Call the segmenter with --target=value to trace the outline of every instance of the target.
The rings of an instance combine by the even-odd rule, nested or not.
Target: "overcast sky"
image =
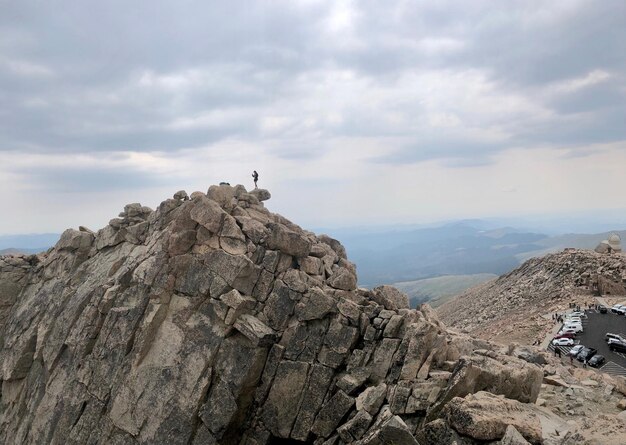
[[[273,192],[268,207],[307,227],[426,222],[449,218],[522,215],[626,208],[626,1],[560,1],[292,1],[34,1],[0,2],[0,234],[58,231],[81,224],[100,229],[130,201],[155,207],[179,189],[206,191],[209,185],[223,181],[252,187],[251,170],[259,170],[259,185]]]

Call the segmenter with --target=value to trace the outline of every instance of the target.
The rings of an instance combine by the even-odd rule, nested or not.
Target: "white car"
[[[625,339],[621,336],[617,334],[609,333],[608,332],[605,336],[605,341],[606,339],[607,343],[617,342],[621,342],[626,343],[626,339]]]
[[[568,355],[572,356],[574,357],[578,355],[578,354],[584,347],[584,346],[580,344],[572,347],[568,353]]]
[[[579,317],[566,317],[565,322],[568,323],[574,322],[578,323],[582,323],[582,319]]]
[[[611,308],[611,312],[622,315],[625,315],[626,313],[626,307],[622,305],[618,304],[616,304]]]
[[[556,338],[552,340],[552,344],[555,346],[570,346],[574,344],[574,340],[569,338]]]
[[[562,328],[558,333],[558,335],[570,333],[572,334],[576,334],[578,332],[576,329],[572,328]]]
[[[573,323],[571,324],[565,324],[563,327],[563,329],[573,329],[575,333],[582,332],[583,332],[583,328],[581,324],[577,324]]]
[[[569,316],[574,317],[586,317],[586,315],[584,312],[580,311],[575,311],[571,313],[566,315],[567,318]]]

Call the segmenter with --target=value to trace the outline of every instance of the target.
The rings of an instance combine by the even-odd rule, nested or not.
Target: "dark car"
[[[576,357],[578,361],[582,362],[586,360],[588,360],[594,355],[597,353],[597,349],[593,348],[583,348]]]
[[[608,311],[606,306],[600,305],[598,308],[599,312],[603,314],[606,314]]]
[[[576,335],[575,333],[563,333],[555,336],[554,338],[569,338],[573,339],[577,336]]]
[[[604,356],[600,355],[601,354],[596,354],[588,360],[588,365],[592,367],[599,368],[606,361]]]
[[[612,351],[622,352],[626,352],[626,343],[622,342],[613,342],[609,344],[609,349]]]

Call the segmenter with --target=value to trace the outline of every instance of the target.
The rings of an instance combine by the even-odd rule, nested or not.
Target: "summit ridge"
[[[181,190],[154,210],[137,203],[126,205],[123,212],[97,233],[84,227],[66,230],[55,247],[40,255],[0,256],[0,442],[10,444],[222,444],[267,445],[284,443],[325,445],[442,444],[581,444],[579,432],[557,415],[536,405],[546,374],[567,373],[562,367],[545,370],[551,359],[533,348],[501,345],[447,329],[427,304],[410,310],[407,296],[389,285],[370,290],[358,288],[356,270],[340,242],[325,235],[317,235],[264,208],[271,195],[267,190],[222,185],[189,195]]]

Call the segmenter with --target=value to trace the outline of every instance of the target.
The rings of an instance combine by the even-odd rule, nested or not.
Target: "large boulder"
[[[539,367],[516,358],[507,356],[500,356],[492,351],[488,353],[478,350],[479,354],[460,359],[451,377],[445,390],[431,409],[428,416],[429,419],[434,419],[440,409],[455,397],[463,397],[469,394],[485,391],[512,399],[518,400],[525,403],[533,403],[537,400],[543,379],[543,372]]]
[[[270,199],[271,198],[271,194],[268,190],[264,189],[257,189],[250,190],[249,194],[253,195],[254,196],[259,200],[257,201],[266,201]]]
[[[194,206],[190,212],[190,218],[205,228],[210,232],[216,234],[221,230],[222,224],[226,216],[226,213],[217,202],[206,197],[202,196],[194,199]]]
[[[279,223],[272,223],[267,226],[270,232],[267,243],[268,248],[279,251],[297,258],[302,258],[308,256],[312,246],[312,242],[307,238],[305,234],[294,231]]]
[[[68,229],[64,231],[56,245],[55,248],[59,250],[64,250],[72,252],[78,251],[81,252],[87,252],[91,247],[95,238],[93,233],[71,229]]]
[[[542,444],[542,428],[540,419],[532,407],[513,400],[497,396],[487,392],[481,391],[475,394],[470,394],[463,398],[454,398],[448,403],[444,411],[444,415],[447,421],[459,434],[483,441],[503,439],[508,427],[512,425],[525,439],[534,444]]]
[[[406,294],[391,286],[387,285],[383,285],[373,289],[372,294],[372,299],[386,308],[386,309],[393,310],[409,308],[409,300]]]
[[[499,443],[499,445],[531,445],[517,430],[513,425],[508,425],[505,434]]]
[[[224,210],[231,211],[235,206],[235,189],[227,184],[222,184],[220,185],[214,185],[210,186],[207,192],[208,198],[218,203]]]
[[[328,280],[328,284],[332,287],[337,289],[349,291],[356,289],[357,281],[356,276],[353,272],[348,269],[344,267],[338,267],[331,276]]]

